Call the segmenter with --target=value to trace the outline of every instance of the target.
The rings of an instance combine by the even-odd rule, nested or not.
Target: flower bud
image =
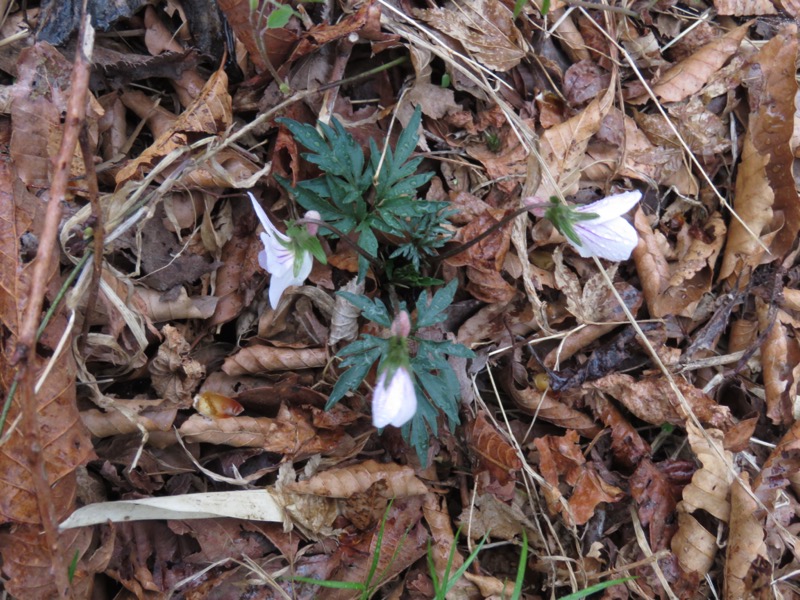
[[[408,337],[411,331],[411,327],[410,318],[408,312],[403,310],[396,315],[391,327],[391,333],[395,336]]]
[[[323,220],[319,212],[315,210],[310,210],[305,213],[304,218],[309,219],[320,221]],[[307,223],[306,228],[309,234],[313,236],[317,234],[319,227],[316,223]]]

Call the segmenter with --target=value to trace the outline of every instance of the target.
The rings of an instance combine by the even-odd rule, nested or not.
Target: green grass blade
[[[522,548],[515,583],[514,590],[511,597],[511,600],[520,600],[527,564],[528,546],[527,533],[523,526],[522,533],[523,538],[522,543]]]
[[[636,577],[631,576],[599,583],[569,595],[561,597],[559,600],[579,600],[593,594],[603,590],[609,587],[635,579]]]
[[[292,582],[297,582],[310,584],[328,588],[362,590],[365,588],[364,584],[359,582],[346,582],[322,580],[299,576],[290,577]]]

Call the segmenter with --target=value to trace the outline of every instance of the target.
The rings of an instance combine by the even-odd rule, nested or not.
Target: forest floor
[[[299,2],[229,0],[92,2],[96,32],[84,25],[79,0],[46,4],[2,2],[0,216],[0,320],[2,324],[0,466],[0,555],[4,593],[13,598],[579,598],[800,598],[800,330],[798,41],[794,0],[638,0],[616,5],[590,1],[390,0]]]

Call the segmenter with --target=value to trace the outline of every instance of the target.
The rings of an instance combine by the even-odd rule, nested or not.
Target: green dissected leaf
[[[358,295],[344,291],[340,291],[336,294],[343,297],[349,302],[361,310],[363,316],[368,319],[382,326],[387,328],[391,327],[392,319],[384,303],[379,299],[372,300],[365,296]]]
[[[364,222],[359,227],[361,230],[358,240],[358,245],[370,255],[377,258],[378,248],[378,242],[376,237],[371,228],[367,226],[363,228]],[[369,265],[367,261],[363,256],[359,255],[358,265],[359,265],[358,277],[359,281],[363,280],[366,275]]]
[[[292,134],[296,141],[308,149],[318,154],[322,154],[329,150],[329,146],[324,139],[313,126],[307,124],[303,124],[288,118],[278,118],[276,121],[287,128]]]
[[[441,321],[445,318],[444,311],[451,304],[457,288],[457,280],[453,279],[448,285],[436,292],[430,304],[427,303],[427,294],[424,290],[420,295],[416,305],[418,315],[416,324],[417,328],[426,327],[432,325]]]
[[[421,106],[417,105],[411,118],[399,137],[398,142],[395,148],[395,162],[400,163],[406,162],[416,148],[418,140],[418,131],[421,120]]]
[[[453,395],[446,382],[441,379],[439,375],[435,375],[423,368],[418,368],[413,359],[411,364],[414,368],[414,373],[433,404],[443,411],[451,424],[458,424],[459,420],[458,414],[457,397]]]
[[[420,389],[415,385],[418,400],[417,411],[413,419],[403,427],[403,436],[414,448],[421,463],[427,465],[430,434],[428,428],[429,425],[434,436],[438,434],[437,411],[430,403]]]
[[[475,358],[474,352],[462,344],[452,342],[448,340],[439,341],[423,340],[419,340],[419,347],[418,354],[445,355],[449,355],[464,358]]]
[[[381,348],[377,347],[361,354],[349,356],[343,363],[351,367],[343,373],[337,381],[326,404],[325,410],[328,410],[336,404],[348,391],[357,389],[369,371],[371,367],[381,354]]]
[[[267,29],[275,29],[284,27],[288,22],[294,13],[294,12],[290,5],[281,5],[270,13],[267,20]]]
[[[349,344],[340,350],[337,354],[338,357],[342,358],[361,353],[366,352],[374,348],[380,348],[382,352],[388,347],[388,340],[367,334],[362,334],[360,339]],[[348,366],[348,359],[342,362],[342,366]]]

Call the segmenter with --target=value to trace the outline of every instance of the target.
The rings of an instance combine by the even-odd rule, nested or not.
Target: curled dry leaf
[[[714,562],[718,548],[715,534],[708,531],[693,515],[683,512],[677,512],[677,519],[678,528],[671,542],[671,548],[682,571],[687,574],[695,580],[703,578],[709,571]]]
[[[578,432],[570,430],[563,436],[546,436],[535,438],[534,442],[539,452],[539,464],[541,473],[551,487],[542,489],[552,514],[560,513],[569,524],[583,525],[593,516],[596,506],[603,502],[617,502],[625,496],[623,491],[603,480],[592,463],[587,463],[580,449]],[[562,483],[571,489],[568,501],[568,510],[562,502]]]
[[[728,467],[731,463],[732,454],[724,449],[722,432],[716,429],[707,429],[704,434],[689,420],[686,425],[689,444],[703,466],[694,475],[690,484],[684,488],[679,510],[692,513],[701,508],[723,522],[728,522],[730,514],[730,507],[728,496],[733,477]]]
[[[642,284],[643,291],[651,316],[660,317],[675,315],[691,317],[703,296],[710,291],[717,259],[725,240],[726,228],[720,213],[713,213],[702,228],[685,225],[679,233],[676,248],[677,262],[668,263],[658,239],[640,209],[636,213],[634,223],[640,237],[640,243],[634,251],[633,256]]]
[[[665,102],[678,102],[685,99],[701,90],[711,76],[723,66],[732,55],[736,53],[750,26],[748,22],[705,45],[688,57],[666,71],[652,87],[653,93],[661,100]],[[644,95],[630,101],[636,103],[645,101],[650,96]]]
[[[515,448],[499,433],[486,417],[484,412],[480,411],[471,426],[467,428],[467,441],[478,456],[481,466],[489,472],[502,486],[514,479],[514,473],[522,468],[522,463]]]
[[[286,489],[295,493],[308,494],[338,498],[347,498],[356,493],[364,492],[377,481],[386,480],[388,497],[396,497],[401,498],[410,496],[426,494],[428,490],[424,483],[415,476],[413,468],[392,463],[382,464],[371,459],[363,462],[340,468],[332,469],[319,473],[308,480],[287,484]]]
[[[761,362],[767,412],[767,417],[776,425],[789,425],[794,422],[794,409],[798,392],[800,372],[800,345],[792,328],[783,324],[779,312],[778,317],[763,300],[756,299],[756,310],[761,334],[765,336],[761,348]]]
[[[794,161],[791,145],[792,128],[785,125],[794,121],[797,84],[793,75],[784,68],[788,61],[794,61],[797,54],[796,36],[790,28],[774,38],[761,49],[755,60],[750,88],[750,126],[745,137],[741,161],[737,175],[734,208],[742,220],[760,240],[755,240],[738,220],[733,220],[720,275],[724,278],[745,273],[759,264],[780,258],[789,248],[800,230],[800,206],[792,172]],[[765,256],[762,244],[773,254]]]
[[[149,365],[153,386],[159,395],[167,401],[176,405],[180,408],[187,408],[192,405],[191,394],[205,376],[205,367],[189,356],[190,347],[180,332],[174,327],[166,324],[161,331],[165,339],[159,347],[157,355]]]
[[[535,386],[518,389],[511,378],[510,368],[505,370],[507,374],[503,379],[504,388],[522,410],[541,419],[561,427],[578,431],[582,436],[592,438],[601,430],[589,416],[558,401],[552,392],[540,392]]]
[[[192,319],[206,319],[212,316],[216,309],[219,299],[214,296],[201,296],[189,297],[184,287],[180,286],[178,292],[178,298],[165,300],[165,293],[150,288],[138,285],[134,287],[136,296],[144,309],[147,316],[153,323],[175,320]]]
[[[616,72],[614,72],[608,89],[605,94],[595,99],[582,111],[568,120],[545,131],[541,136],[539,144],[542,158],[546,165],[545,171],[550,173],[553,177],[544,177],[534,195],[540,198],[574,194],[577,190],[581,173],[580,168],[590,140],[599,130],[604,118],[612,107],[615,91]]]
[[[734,481],[731,488],[731,511],[730,526],[726,552],[724,587],[724,598],[730,599],[750,597],[753,591],[748,583],[748,575],[754,567],[754,563],[760,558],[768,560],[764,529],[762,518],[757,518],[757,505],[751,497],[749,475],[744,471],[738,480]]]
[[[285,371],[293,371],[303,369],[324,367],[328,358],[326,349],[322,348],[295,349],[287,348],[277,348],[258,345],[244,348],[234,355],[225,360],[222,369],[227,375],[238,375],[262,372]]]
[[[470,0],[459,4],[448,2],[445,7],[413,11],[423,20],[436,29],[461,42],[477,61],[491,69],[504,72],[518,65],[525,55],[525,46],[524,37],[514,23],[514,17],[511,11],[506,5],[490,0]]]
[[[114,399],[112,406],[106,407],[105,412],[95,409],[85,410],[80,413],[81,419],[92,435],[98,438],[103,438],[115,435],[123,435],[143,431],[169,431],[172,426],[177,415],[177,407],[173,406],[167,407],[162,406],[163,400],[136,400]]]
[[[795,421],[767,458],[753,483],[753,491],[762,503],[770,510],[774,510],[780,491],[790,485],[795,494],[800,494],[800,421]]]
[[[714,5],[719,15],[730,16],[753,16],[774,15],[779,13],[771,0],[714,0]]]
[[[358,318],[361,312],[359,308],[342,296],[337,295],[335,301],[331,317],[330,334],[328,342],[329,345],[334,345],[340,341],[353,341],[358,335]],[[358,282],[358,278],[354,277],[344,286],[343,291],[359,295],[363,295],[365,288],[365,281]]]
[[[597,389],[612,396],[621,403],[638,418],[653,425],[660,426],[666,423],[683,426],[686,418],[679,400],[664,376],[636,378],[622,373],[612,373],[598,380],[584,384],[585,387]],[[700,422],[726,431],[735,423],[728,407],[720,406],[709,396],[682,379],[676,378],[676,384]]]

